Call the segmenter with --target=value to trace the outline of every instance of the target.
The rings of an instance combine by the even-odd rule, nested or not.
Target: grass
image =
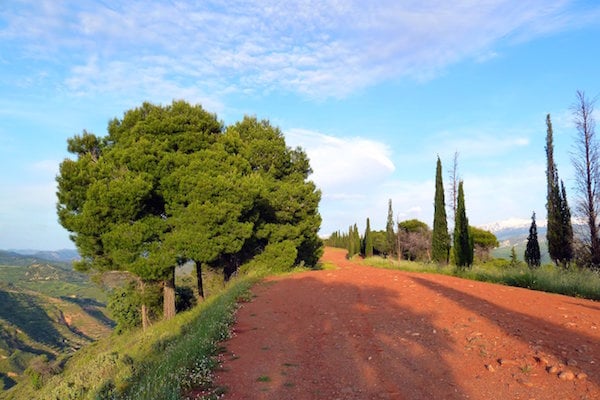
[[[39,399],[182,399],[185,393],[192,388],[204,387],[210,384],[212,371],[217,365],[214,356],[218,351],[220,342],[228,337],[230,325],[239,299],[247,298],[248,289],[260,278],[256,277],[243,277],[233,282],[219,294],[213,296],[192,310],[177,315],[174,319],[155,324],[145,332],[139,331],[108,337],[78,351],[67,363],[63,372],[45,379],[41,388],[37,391],[31,385],[21,384],[6,393],[8,399],[34,398]]]
[[[553,265],[548,264],[536,269],[531,270],[524,265],[512,266],[505,260],[494,260],[490,262],[476,265],[468,269],[460,270],[453,266],[436,266],[435,264],[406,261],[399,261],[377,257],[372,257],[361,261],[364,265],[415,272],[435,273],[449,275],[479,281],[496,283],[542,291],[595,300],[600,300],[600,273],[592,270],[574,268],[563,270]]]

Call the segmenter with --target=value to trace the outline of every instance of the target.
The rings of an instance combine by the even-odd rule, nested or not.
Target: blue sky
[[[312,1],[105,1],[0,1],[0,188],[0,248],[58,249],[74,247],[55,217],[55,179],[59,163],[67,156],[65,140],[85,129],[104,136],[108,120],[145,101],[166,104],[177,98],[201,104],[229,125],[247,115],[265,118],[281,128],[289,145],[304,147],[315,170],[312,178],[322,190],[322,235],[357,222],[362,230],[368,216],[374,229],[384,229],[388,199],[392,199],[396,220],[418,218],[431,225],[436,155],[441,156],[446,186],[454,152],[459,151],[459,173],[464,182],[468,218],[474,226],[512,218],[529,218],[534,209],[540,218],[545,217],[545,115],[553,115],[557,168],[571,198],[574,185],[570,160],[574,131],[570,110],[577,90],[583,90],[592,98],[600,93],[598,41],[600,37],[600,4],[594,1],[536,0],[475,2],[434,0],[365,2],[328,0]]]

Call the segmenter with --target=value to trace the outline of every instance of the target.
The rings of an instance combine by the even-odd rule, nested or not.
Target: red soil
[[[345,251],[327,248],[322,259],[340,266],[337,270],[316,271],[269,279],[253,288],[255,298],[238,311],[233,337],[224,344],[228,351],[221,356],[222,368],[215,378],[215,385],[228,388],[224,399],[534,399],[600,399],[600,304],[596,302],[438,275],[410,273],[367,267],[345,260]]]

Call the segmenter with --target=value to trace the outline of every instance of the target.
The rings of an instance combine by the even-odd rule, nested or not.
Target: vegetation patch
[[[216,365],[215,355],[219,349],[219,343],[229,337],[229,328],[233,321],[238,299],[244,296],[259,277],[244,277],[234,281],[223,291],[188,312],[181,313],[171,320],[158,323],[146,331],[133,331],[125,335],[113,335],[84,348],[74,355],[67,363],[63,372],[46,378],[37,376],[28,384],[24,382],[6,393],[8,399],[34,398],[39,399],[180,399],[192,389],[207,387],[211,385],[211,374]]]
[[[413,262],[405,260],[399,261],[378,257],[372,257],[361,261],[364,265],[415,272],[436,273],[464,278],[479,281],[503,284],[513,286],[595,300],[600,300],[600,272],[588,269],[573,267],[567,270],[548,264],[536,269],[529,269],[522,262],[512,266],[509,261],[501,259],[493,260],[489,262],[475,265],[469,269],[458,269],[453,266],[440,266],[430,263]]]

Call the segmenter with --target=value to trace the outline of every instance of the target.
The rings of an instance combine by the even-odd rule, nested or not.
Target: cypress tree
[[[458,185],[457,208],[454,233],[454,257],[457,267],[462,268],[467,268],[471,266],[473,262],[473,241],[470,235],[468,221],[466,214],[463,185],[463,181],[461,180]]]
[[[561,267],[566,268],[574,256],[573,243],[573,231],[571,219],[571,212],[567,200],[566,192],[563,181],[561,179],[561,211],[560,209],[561,217],[561,228],[562,233],[561,238],[563,245],[561,246],[562,250],[560,257]]]
[[[361,240],[357,225],[358,224],[354,224],[353,229],[354,252],[353,256],[354,255],[359,254],[361,251]]]
[[[393,200],[389,199],[388,204],[388,211],[386,227],[386,235],[387,243],[388,255],[393,256],[396,252],[396,235],[394,231],[394,224],[392,206],[392,201]]]
[[[347,245],[348,253],[347,257],[350,258],[355,254],[355,252],[354,231],[352,225],[349,227],[348,236],[348,241]]]
[[[436,170],[436,182],[434,208],[433,233],[432,231],[431,257],[433,261],[443,264],[447,263],[449,258],[450,244],[450,237],[448,231],[442,176],[442,170],[441,161],[438,155]]]
[[[535,211],[532,216],[532,222],[529,231],[529,235],[527,241],[526,249],[524,254],[524,258],[529,268],[534,268],[540,266],[540,251],[537,233],[537,229],[535,215]]]
[[[364,239],[365,243],[365,251],[364,253],[365,257],[372,257],[373,255],[373,237],[371,231],[369,218],[367,218],[365,235]]]
[[[547,127],[546,146],[547,167],[546,171],[547,179],[547,231],[546,235],[548,244],[548,249],[550,257],[556,265],[561,265],[565,268],[573,257],[573,233],[571,221],[571,215],[563,182],[559,187],[559,182],[557,168],[553,158],[553,132],[550,114],[548,114],[546,120]]]

